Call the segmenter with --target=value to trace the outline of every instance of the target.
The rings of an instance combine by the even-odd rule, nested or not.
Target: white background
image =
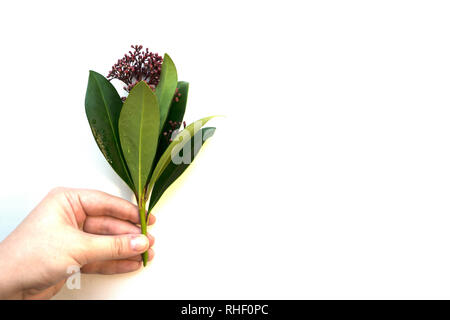
[[[106,1],[10,1],[0,4],[0,107],[1,174],[0,191],[0,239],[4,238],[53,186],[95,188],[130,199],[130,195],[98,151],[84,114],[84,98],[89,68],[104,74],[135,42],[162,54],[168,52],[177,65],[180,79],[191,82],[187,116],[188,122],[214,113],[227,116],[213,121],[218,130],[181,181],[154,211],[158,221],[151,231],[156,237],[154,261],[144,270],[125,276],[82,276],[82,290],[63,290],[56,298],[256,298],[450,298],[450,196],[450,3],[443,1]]]

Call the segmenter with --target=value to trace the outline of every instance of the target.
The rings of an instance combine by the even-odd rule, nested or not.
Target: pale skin
[[[141,253],[149,250],[149,261],[154,254],[151,248],[155,239],[150,235],[140,235],[138,207],[123,199],[99,191],[78,189],[58,188],[52,190],[7,238],[0,243],[0,299],[48,299],[55,295],[63,286],[67,278],[71,275],[68,271],[75,266],[81,268],[81,273],[113,274],[137,271],[142,265]],[[151,215],[148,223],[153,224],[156,219]]]

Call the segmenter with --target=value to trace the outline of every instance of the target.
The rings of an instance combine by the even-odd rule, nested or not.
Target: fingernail
[[[135,237],[130,240],[130,245],[133,250],[140,252],[144,251],[148,247],[149,243],[149,241],[147,237],[143,235],[140,235]]]

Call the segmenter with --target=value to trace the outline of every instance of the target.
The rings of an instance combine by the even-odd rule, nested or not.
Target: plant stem
[[[141,197],[141,199],[139,201],[139,211],[141,226],[141,233],[145,235],[147,235],[147,224],[146,213],[145,202],[143,199],[143,197]],[[147,251],[142,254],[142,258],[144,267],[146,266],[148,259],[148,251]]]

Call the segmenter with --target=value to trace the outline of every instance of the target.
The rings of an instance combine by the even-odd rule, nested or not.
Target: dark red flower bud
[[[149,52],[147,47],[145,51],[141,51],[144,47],[141,45],[132,45],[131,47],[135,52],[129,51],[129,55],[125,54],[123,58],[118,60],[116,64],[112,68],[108,75],[108,79],[118,79],[122,81],[126,84],[125,90],[130,91],[138,81],[145,81],[153,90],[158,84],[160,79],[160,75],[163,58],[156,53]]]

